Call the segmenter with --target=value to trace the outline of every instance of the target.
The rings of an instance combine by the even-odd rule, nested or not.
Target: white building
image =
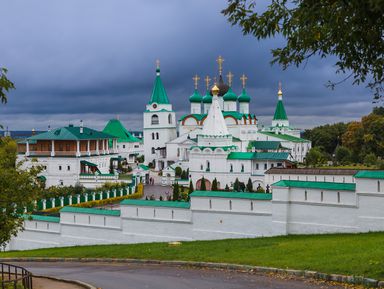
[[[18,143],[18,156],[17,161],[25,161],[23,165],[26,168],[38,165],[42,166],[41,178],[45,180],[47,187],[52,186],[66,186],[75,185],[84,181],[84,184],[94,187],[96,182],[113,181],[119,177],[109,174],[110,162],[111,157],[117,156],[117,139],[113,136],[86,127],[69,125],[70,126],[55,129],[29,137],[24,141]],[[111,147],[108,146],[111,142]]]
[[[160,77],[160,68],[158,64],[156,71],[156,77],[150,102],[146,105],[146,109],[143,116],[144,142],[144,154],[145,164],[149,164],[151,163],[155,166],[156,170],[161,170],[175,161],[170,159],[167,156],[166,143],[176,138],[177,137],[176,128],[176,120],[175,113],[172,109],[172,105],[170,104],[164,87]]]
[[[70,207],[64,207],[60,212],[60,217],[35,216],[25,220],[24,230],[10,241],[7,250],[18,250],[64,246],[128,243],[204,240],[234,238],[247,238],[293,234],[355,233],[384,230],[384,171],[360,171],[354,176],[355,183],[312,181],[282,180],[272,185],[272,194],[228,192],[196,191],[192,193],[190,203],[184,202],[151,201],[141,200],[125,200],[120,203],[120,210],[106,210]]]
[[[111,119],[106,125],[102,132],[113,136],[117,138],[117,152],[121,157],[126,159],[128,163],[133,163],[136,161],[136,157],[144,154],[144,148],[142,140],[135,137],[128,131],[118,119]],[[109,146],[112,147],[112,143],[110,142]]]

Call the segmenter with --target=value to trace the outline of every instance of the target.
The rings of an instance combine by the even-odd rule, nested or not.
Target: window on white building
[[[152,154],[155,154],[155,148],[153,146],[151,150]]]
[[[172,116],[170,113],[168,116],[168,123],[171,124],[172,124]]]
[[[244,172],[244,164],[241,164],[241,172]]]
[[[259,164],[257,162],[256,166],[256,170],[259,170]]]
[[[154,141],[155,137],[155,133],[152,133],[152,138]]]
[[[377,191],[380,192],[381,191],[381,187],[379,186],[381,185],[379,180],[378,182],[377,180]]]
[[[274,166],[274,164],[272,162],[270,166],[272,169]]]
[[[305,197],[304,195],[305,200],[306,202],[308,198],[308,194],[306,189],[305,192]]]
[[[267,163],[265,163],[264,166],[264,170],[267,170]]]
[[[159,139],[159,133],[156,133],[156,139]]]
[[[340,192],[337,192],[337,201],[339,204],[341,200],[340,196]]]
[[[324,194],[322,190],[321,192],[321,202],[323,202],[324,196]]]
[[[232,202],[233,201],[229,200],[229,210],[232,210]]]
[[[70,166],[67,166],[67,171],[70,171]]]
[[[230,164],[230,172],[233,172],[233,164]]]
[[[125,145],[123,145],[124,150],[125,149]]]
[[[62,170],[62,166],[60,164],[59,166],[59,170],[61,171]]]
[[[159,119],[158,115],[154,114],[156,115],[152,115],[151,119],[151,123],[152,125],[156,125],[159,124]]]

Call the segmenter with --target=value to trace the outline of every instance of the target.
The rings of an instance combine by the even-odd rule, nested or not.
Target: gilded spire
[[[278,94],[279,98],[282,98],[283,93],[282,92],[282,85],[281,81],[279,81],[278,90]]]
[[[196,91],[198,88],[198,82],[200,79],[200,78],[197,74],[192,78],[194,82],[194,87]]]
[[[217,61],[219,70],[219,75],[222,75],[223,66],[224,58],[223,60],[222,56],[219,56],[216,61]]]
[[[232,83],[234,75],[229,71],[230,72],[226,75],[227,77],[229,86],[232,87]]]
[[[158,58],[156,61],[156,74],[159,75],[160,75],[160,61]]]
[[[209,76],[206,76],[204,80],[205,80],[206,88],[206,90],[209,90],[210,82],[211,80]]]
[[[240,78],[240,79],[242,82],[242,88],[245,89],[247,79],[248,79],[244,73]]]

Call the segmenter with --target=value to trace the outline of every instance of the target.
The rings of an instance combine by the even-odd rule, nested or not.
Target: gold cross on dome
[[[158,58],[156,61],[156,67],[159,68],[160,68],[160,61]]]
[[[194,86],[196,90],[198,87],[198,82],[200,79],[200,78],[197,74],[192,78],[194,82]]]
[[[232,85],[233,77],[234,75],[230,72],[226,75],[227,77],[229,86],[231,87]]]
[[[248,79],[245,75],[244,73],[240,78],[241,82],[242,80],[242,84],[243,88],[245,88],[246,82],[247,78]]]
[[[223,60],[222,56],[219,56],[216,61],[217,61],[219,68],[219,75],[222,75],[223,66],[224,58]]]
[[[211,80],[208,75],[207,77],[206,75],[205,79],[206,87],[207,91],[209,88],[210,82]]]

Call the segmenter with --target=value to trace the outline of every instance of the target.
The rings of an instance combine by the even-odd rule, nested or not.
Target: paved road
[[[251,288],[260,289],[297,289],[312,288],[310,289],[343,288],[324,284],[317,284],[297,279],[287,280],[280,278],[257,274],[240,273],[214,270],[185,268],[179,267],[170,267],[159,265],[149,265],[98,263],[71,263],[49,262],[47,263],[28,262],[16,264],[26,267],[33,273],[38,274],[58,277],[86,282],[103,289],[217,289],[247,289]]]

